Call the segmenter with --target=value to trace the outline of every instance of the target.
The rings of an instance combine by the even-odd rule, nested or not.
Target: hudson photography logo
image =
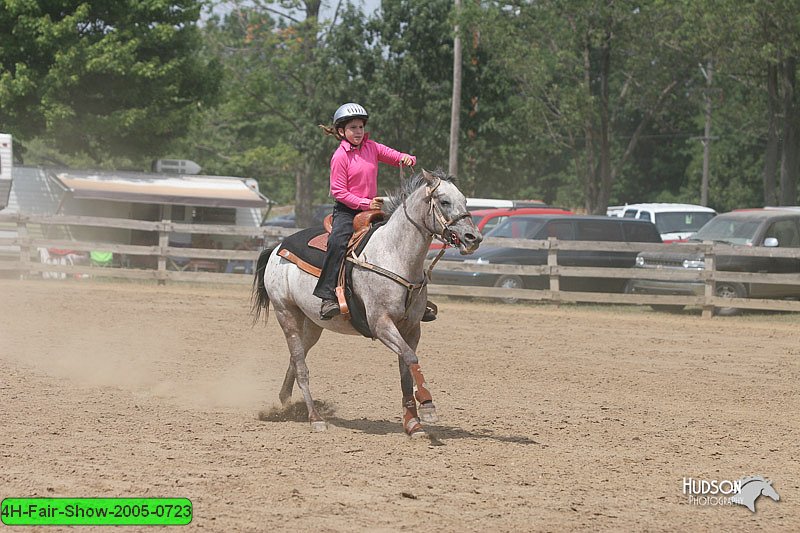
[[[755,512],[756,501],[761,495],[766,496],[777,502],[781,498],[772,485],[772,481],[768,480],[761,476],[750,476],[735,480],[727,480],[683,478],[682,485],[683,493],[688,496],[689,504],[702,506],[741,505],[747,507],[751,512]]]

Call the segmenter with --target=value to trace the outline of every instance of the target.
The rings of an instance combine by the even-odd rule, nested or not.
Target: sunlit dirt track
[[[377,341],[325,333],[309,357],[313,393],[327,411],[330,430],[313,434],[301,416],[258,416],[274,407],[288,361],[286,342],[273,316],[265,326],[250,327],[249,289],[82,281],[1,281],[0,293],[0,497],[185,496],[195,504],[191,528],[212,531],[368,531],[747,530],[800,531],[800,425],[798,419],[800,368],[800,315],[764,314],[705,320],[695,313],[675,316],[656,313],[645,308],[517,305],[441,299],[439,321],[424,325],[419,354],[442,420],[429,428],[434,440],[410,440],[402,433],[397,358]],[[758,498],[756,514],[741,506],[692,506],[682,491],[682,478],[735,479],[759,474],[771,479],[782,500]]]

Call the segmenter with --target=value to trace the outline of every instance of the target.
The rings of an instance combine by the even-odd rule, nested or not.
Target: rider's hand
[[[383,204],[384,199],[381,197],[376,197],[371,200],[369,207],[371,209],[381,209]]]
[[[411,156],[406,155],[401,158],[401,164],[410,167],[413,165],[413,160]]]

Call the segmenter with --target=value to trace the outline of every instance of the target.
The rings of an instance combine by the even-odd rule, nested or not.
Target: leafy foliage
[[[147,2],[132,0],[106,0],[42,2],[4,0],[0,9],[0,101],[0,123],[23,139],[38,135],[51,139],[63,152],[87,154],[97,161],[112,155],[149,156],[159,154],[164,146],[184,133],[198,105],[214,103],[219,79],[219,65],[200,60],[197,51],[201,45],[201,36],[195,23],[199,16],[200,4],[197,0],[151,0]]]
[[[797,175],[800,171],[800,93],[797,89],[800,19],[794,1],[684,0],[623,1],[577,0],[566,5],[558,0],[464,2],[459,14],[451,0],[386,0],[378,13],[365,14],[352,1],[258,0],[208,1],[218,8],[198,25],[201,0],[58,1],[0,0],[0,123],[43,157],[64,157],[61,152],[78,154],[71,161],[136,166],[153,157],[189,157],[199,162],[206,172],[258,178],[264,192],[277,201],[297,203],[300,219],[327,197],[328,162],[337,142],[319,132],[339,104],[356,100],[371,112],[368,128],[374,140],[414,154],[424,168],[444,167],[448,158],[454,29],[458,23],[464,50],[459,164],[461,188],[473,196],[539,198],[553,204],[602,213],[608,203],[651,201],[699,202],[705,142],[709,143],[709,204],[720,211],[770,202],[797,203]],[[379,181],[381,191],[395,187],[398,173],[382,168]],[[711,139],[703,138],[708,108]]]

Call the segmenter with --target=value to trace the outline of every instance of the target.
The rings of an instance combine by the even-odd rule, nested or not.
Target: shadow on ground
[[[526,445],[533,445],[546,446],[528,437],[512,435],[499,435],[487,430],[477,431],[470,431],[462,428],[437,424],[423,424],[432,442],[443,445],[446,439],[487,439],[502,442],[514,443]],[[331,425],[365,433],[378,435],[395,434],[403,430],[399,421],[359,419],[345,419],[337,417],[328,417],[327,420]]]
[[[331,425],[338,427],[373,435],[388,435],[402,432],[400,421],[360,419],[346,419],[335,416],[335,409],[332,405],[316,399],[314,403],[320,415]],[[461,428],[436,424],[426,424],[425,428],[433,445],[445,445],[444,441],[448,439],[487,439],[502,442],[530,445],[547,446],[528,437],[512,435],[499,435],[487,430],[470,431]],[[296,401],[281,407],[277,406],[258,413],[258,420],[266,422],[308,422],[308,412],[304,401]]]

